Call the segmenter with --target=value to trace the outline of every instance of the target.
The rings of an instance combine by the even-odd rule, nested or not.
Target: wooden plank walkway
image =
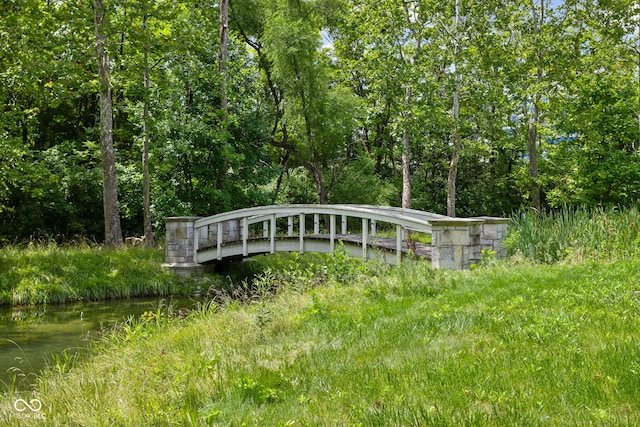
[[[430,260],[432,259],[432,246],[428,244],[412,241],[402,240],[402,253],[407,254],[410,250],[416,257],[423,258]],[[395,238],[389,238],[374,236],[368,236],[368,247],[376,248],[395,253],[396,249],[396,242]],[[340,240],[362,246],[362,235],[336,235],[336,241]],[[327,240],[325,241],[330,241],[330,235],[326,234],[320,235],[306,235],[305,238]]]
[[[416,257],[429,260],[432,259],[432,245],[417,242],[404,240],[402,243],[402,254],[413,253]],[[395,254],[396,248],[396,242],[395,238],[389,238],[373,236],[368,236],[368,247],[375,249],[380,249],[391,254]],[[362,235],[347,235],[337,234],[335,237],[335,242],[341,241],[352,244],[362,246]],[[330,234],[305,234],[304,240],[320,240],[330,242]],[[259,237],[248,239],[248,242],[269,241],[269,238]],[[287,240],[298,239],[298,237],[276,236],[274,240]],[[198,252],[208,251],[216,248],[215,244],[198,249]],[[241,243],[241,241],[229,241],[222,243],[223,247],[228,245]]]

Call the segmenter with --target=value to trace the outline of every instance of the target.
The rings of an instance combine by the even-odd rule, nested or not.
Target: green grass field
[[[190,294],[197,285],[192,281],[181,280],[161,267],[164,257],[163,251],[159,249],[129,248],[117,250],[84,244],[60,245],[53,243],[40,243],[10,246],[0,249],[0,305],[7,306],[54,303],[55,304],[76,301],[91,301],[153,295]]]
[[[497,425],[632,425],[640,423],[640,261],[564,266],[505,265],[458,273],[434,272],[422,266],[361,277],[348,286],[328,282],[314,285],[307,275],[297,275],[297,284],[272,274],[265,281],[281,285],[278,294],[243,304],[233,303],[179,320],[162,310],[121,328],[87,361],[68,370],[64,365],[44,376],[37,390],[27,396],[40,398],[49,425]],[[1,419],[8,425],[31,424],[31,420],[16,419],[11,403],[18,395],[7,395],[0,407]]]
[[[637,256],[593,256],[582,246],[565,252],[572,255],[552,264],[535,262],[518,248],[516,235],[510,248],[515,257],[506,262],[490,261],[472,270],[460,272],[435,271],[423,263],[394,269],[372,264],[364,265],[341,256],[322,267],[323,258],[277,257],[240,300],[223,297],[182,319],[165,307],[119,326],[94,351],[94,356],[77,363],[67,360],[45,374],[34,391],[7,391],[0,401],[0,425],[102,426],[156,425],[273,426],[458,426],[462,425],[495,426],[640,425],[640,261]],[[40,418],[19,416],[13,404],[19,399],[41,401]]]

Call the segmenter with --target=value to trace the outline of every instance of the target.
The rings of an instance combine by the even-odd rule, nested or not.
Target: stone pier
[[[490,217],[475,217],[483,221],[481,235],[481,242],[482,250],[489,250],[494,251],[498,259],[506,257],[506,249],[504,246],[503,241],[507,234],[510,219],[506,218]]]
[[[468,219],[449,218],[430,221],[432,226],[432,266],[435,268],[441,268],[455,270],[468,269],[471,265],[480,261],[481,255],[481,228],[484,221],[477,219]]]
[[[481,260],[482,250],[489,250],[494,251],[497,258],[502,258],[507,255],[503,243],[510,220],[506,218],[478,217],[474,218],[453,218],[432,220],[432,244],[433,248],[432,259],[433,268],[442,268],[456,270],[467,269]]]
[[[194,243],[194,223],[201,217],[186,216],[181,217],[172,217],[166,218],[165,255],[165,262],[162,266],[172,271],[177,275],[184,277],[204,273],[210,271],[212,267],[195,262]]]
[[[195,222],[202,217],[192,216],[184,216],[182,217],[170,217],[165,219],[166,223],[166,237],[165,262],[162,266],[172,271],[177,275],[185,277],[213,271],[214,266],[209,264],[200,264],[196,262],[196,255],[194,251],[195,243]],[[240,239],[240,230],[238,220],[230,220],[222,224],[222,242],[236,241]],[[209,229],[205,227],[198,230],[199,247],[215,246],[217,242],[217,227],[213,227]]]

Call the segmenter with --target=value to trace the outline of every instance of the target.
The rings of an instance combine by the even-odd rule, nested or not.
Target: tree
[[[456,217],[456,182],[461,146],[461,138],[459,126],[460,114],[460,105],[462,86],[462,75],[459,69],[462,44],[461,17],[462,12],[461,0],[455,0],[455,15],[453,29],[453,42],[454,46],[453,53],[453,61],[452,65],[454,74],[455,84],[451,113],[453,124],[453,128],[451,134],[451,142],[452,152],[447,182],[447,215],[451,217]]]
[[[219,51],[219,65],[221,88],[220,87],[221,101],[221,110],[226,111],[228,107],[227,90],[227,54],[228,46],[229,14],[229,0],[221,0],[219,5],[220,13],[220,38],[219,42],[220,46]]]
[[[543,205],[543,180],[540,170],[540,146],[557,137],[553,128],[552,106],[563,95],[561,90],[574,50],[570,47],[572,27],[570,14],[571,8],[571,1],[562,7],[552,8],[550,0],[536,0],[532,2],[516,0],[502,13],[506,15],[507,22],[501,24],[513,30],[514,36],[510,41],[513,51],[520,55],[521,59],[512,58],[509,65],[511,77],[508,84],[508,89],[521,106],[517,122],[513,124],[514,131],[524,135],[526,142],[526,155],[528,162],[528,178],[525,183],[531,207],[539,213]]]
[[[221,86],[219,33],[220,29],[220,10],[216,5],[194,1],[182,2],[173,16],[153,19],[153,23],[165,22],[166,28],[154,30],[155,47],[152,63],[157,64],[154,70],[153,122],[156,144],[152,163],[155,167],[152,190],[154,202],[154,216],[157,222],[164,215],[189,214],[207,215],[235,208],[264,204],[271,198],[270,190],[264,188],[265,183],[274,173],[266,147],[268,134],[265,103],[259,98],[262,94],[258,70],[253,55],[249,55],[245,46],[231,30],[228,34],[226,76],[228,107],[226,111],[221,108]],[[168,34],[167,40],[159,39],[156,31]]]
[[[501,91],[491,88],[504,88],[505,82],[500,80],[500,68],[504,63],[516,59],[507,55],[499,50],[501,29],[496,15],[503,4],[495,1],[485,1],[480,3],[455,0],[452,5],[447,6],[442,13],[442,22],[438,36],[441,46],[448,46],[443,55],[443,64],[448,71],[444,73],[446,85],[444,89],[450,94],[451,118],[449,123],[448,144],[450,148],[447,181],[447,215],[453,217],[457,216],[458,188],[458,179],[461,161],[467,160],[477,163],[464,166],[475,169],[484,167],[480,157],[486,161],[490,156],[491,151],[498,143],[496,136],[500,138],[506,136],[495,133],[496,123],[500,123],[499,127],[505,125],[496,113],[498,106],[503,106]],[[463,176],[473,175],[476,171],[462,170]],[[492,119],[486,119],[489,113]]]
[[[640,198],[640,159],[637,149],[640,132],[638,125],[638,77],[636,20],[631,2],[624,4],[605,2],[581,2],[572,8],[572,27],[575,34],[572,60],[566,66],[568,72],[563,82],[567,95],[554,104],[555,115],[560,118],[555,125],[563,135],[548,150],[548,201],[551,206],[574,205],[600,205],[611,206],[636,204]]]
[[[311,177],[315,190],[317,203],[327,203],[333,178],[345,161],[348,142],[352,138],[355,127],[354,115],[358,110],[353,96],[331,77],[335,66],[330,52],[322,51],[320,43],[320,32],[326,20],[319,1],[293,3],[280,0],[269,0],[263,2],[233,3],[232,12],[236,27],[247,44],[254,50],[265,78],[265,88],[271,99],[271,145],[277,150],[278,156],[287,167],[303,167]],[[282,180],[278,179],[278,189]]]
[[[531,111],[528,134],[529,175],[531,179],[531,190],[530,194],[532,205],[537,212],[541,212],[542,207],[541,202],[538,163],[538,129],[540,122],[540,106],[542,95],[539,90],[542,83],[544,74],[543,63],[545,55],[543,44],[544,40],[542,36],[543,27],[546,20],[546,9],[545,0],[538,0],[539,4],[532,3],[531,13],[535,40],[534,41],[535,50],[534,54],[535,68],[535,74],[534,93],[532,94]]]
[[[635,85],[636,110],[635,115],[638,126],[637,140],[633,143],[635,154],[640,153],[640,3],[635,0],[605,1],[598,1],[595,5],[589,4],[589,8],[597,11],[592,15],[596,19],[592,20],[593,30],[603,38],[599,40],[593,40],[594,45],[599,41],[615,50],[617,54],[614,58],[619,61],[630,74],[635,74],[634,87]]]
[[[425,99],[424,88],[429,87],[430,73],[424,66],[425,56],[423,47],[430,27],[430,16],[418,1],[401,3],[382,1],[368,1],[358,2],[347,1],[340,26],[336,30],[336,47],[342,65],[345,69],[345,79],[353,85],[354,92],[366,102],[368,110],[367,119],[362,125],[362,144],[367,154],[377,156],[377,170],[381,170],[383,152],[387,151],[391,165],[391,169],[395,175],[395,150],[399,147],[401,178],[400,205],[406,208],[411,207],[412,192],[411,177],[411,147],[419,133],[416,127],[416,110],[421,107],[420,100]]]
[[[142,162],[143,186],[143,223],[145,243],[148,246],[155,246],[155,239],[152,226],[151,197],[149,161],[150,131],[150,116],[149,112],[150,84],[149,44],[145,42],[143,53],[143,83],[144,89],[143,112],[143,139]],[[142,28],[143,26],[143,32],[147,32],[148,28],[147,24],[148,16],[145,10],[143,17]]]
[[[106,49],[107,41],[105,30],[105,8],[103,0],[94,0],[94,16],[98,71],[100,83],[100,119],[101,129],[100,138],[103,178],[103,201],[105,228],[105,244],[112,246],[121,246],[123,242],[118,205],[118,191],[114,148],[113,141],[113,111],[111,87],[109,57]]]

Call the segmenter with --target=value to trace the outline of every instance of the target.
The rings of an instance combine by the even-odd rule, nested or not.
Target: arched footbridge
[[[455,218],[417,210],[380,206],[341,204],[337,205],[278,205],[249,208],[222,213],[208,217],[171,217],[166,219],[166,241],[165,266],[179,274],[186,275],[205,270],[217,262],[279,252],[313,252],[332,253],[339,245],[353,256],[399,264],[411,253],[411,258],[429,260],[435,268],[464,269],[479,261],[483,249],[493,250],[499,258],[505,253],[502,243],[510,219],[489,217]],[[421,243],[415,239],[416,235],[431,235],[431,244]]]

